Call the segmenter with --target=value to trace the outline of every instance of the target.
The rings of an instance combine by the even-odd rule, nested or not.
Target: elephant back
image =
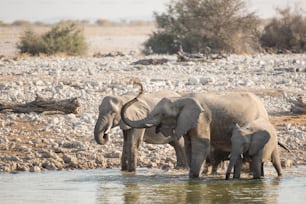
[[[263,118],[268,119],[268,115],[266,110],[263,104],[257,96],[251,93],[223,92],[217,93],[203,93],[194,95],[200,102],[207,105],[210,110],[212,115],[211,130],[211,137],[212,143],[215,143],[217,149],[219,145],[222,149],[226,147],[230,149],[231,144],[230,137],[231,139],[232,131],[236,124],[242,126],[247,123],[255,120],[259,118]]]

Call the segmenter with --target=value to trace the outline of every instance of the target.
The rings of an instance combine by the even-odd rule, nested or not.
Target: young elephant
[[[94,132],[94,137],[97,143],[102,145],[107,144],[110,139],[110,130],[119,125],[123,133],[124,140],[121,161],[121,169],[124,171],[135,171],[137,164],[137,149],[142,141],[153,144],[166,144],[168,143],[175,148],[177,159],[177,168],[188,168],[184,148],[184,143],[183,138],[179,140],[175,140],[170,137],[155,133],[155,128],[147,129],[137,129],[129,127],[121,121],[120,112],[122,105],[133,98],[130,94],[122,96],[105,96],[99,108],[99,116],[95,125]],[[138,103],[131,110],[128,114],[130,117],[135,119],[143,117],[148,113],[163,96],[179,96],[176,92],[164,91],[162,92],[158,92],[151,94],[142,95],[140,98]]]
[[[231,139],[232,143],[232,147],[230,161],[226,174],[226,179],[229,179],[232,168],[235,166],[236,170],[234,174],[234,178],[240,178],[240,167],[242,154],[243,155],[251,158],[251,166],[253,174],[253,178],[256,179],[260,178],[260,176],[264,176],[263,167],[263,163],[266,161],[271,161],[277,172],[279,176],[282,174],[280,161],[278,149],[278,143],[277,138],[276,131],[273,126],[268,119],[264,119],[260,118],[246,124],[241,127],[238,125],[235,126]]]

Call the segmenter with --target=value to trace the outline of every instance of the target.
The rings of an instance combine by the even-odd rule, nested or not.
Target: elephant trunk
[[[102,122],[100,118],[99,118],[95,126],[94,131],[94,136],[95,140],[98,144],[102,145],[106,144],[109,140],[108,130],[104,131],[106,130],[103,128],[102,129],[103,125],[101,124]]]

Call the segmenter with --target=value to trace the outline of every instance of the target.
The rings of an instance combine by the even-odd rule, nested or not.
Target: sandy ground
[[[97,26],[93,25],[84,27],[84,34],[89,45],[88,54],[90,56],[98,52],[105,53],[119,51],[127,53],[128,51],[140,52],[142,48],[143,43],[155,29],[154,25],[149,23],[144,25],[139,25],[103,26]],[[33,30],[36,33],[43,33],[48,31],[51,27],[42,27],[34,26],[30,27],[12,26],[7,27],[0,27],[0,55],[9,56],[15,56],[18,52],[16,45],[18,44],[20,36],[22,36],[25,31],[29,29]]]

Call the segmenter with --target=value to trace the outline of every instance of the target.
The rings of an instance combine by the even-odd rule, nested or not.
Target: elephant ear
[[[202,107],[195,99],[191,98],[185,98],[183,99],[179,99],[181,100],[179,103],[180,112],[177,119],[177,122],[175,130],[175,134],[177,138],[185,134],[191,129],[195,127],[196,127],[200,113],[204,111]]]
[[[131,107],[128,108],[125,114],[127,117],[128,118],[132,120],[140,120],[146,117],[147,117],[148,114],[150,110],[149,106],[144,100],[140,100],[140,98],[138,101],[134,103]],[[121,120],[120,123],[120,128],[123,129],[129,129],[131,128],[127,125]]]
[[[271,136],[270,135],[268,131],[262,130],[257,132],[256,131],[253,135],[252,133],[250,144],[249,151],[249,155],[252,156],[258,152],[262,149],[263,149],[265,145],[269,140]]]

